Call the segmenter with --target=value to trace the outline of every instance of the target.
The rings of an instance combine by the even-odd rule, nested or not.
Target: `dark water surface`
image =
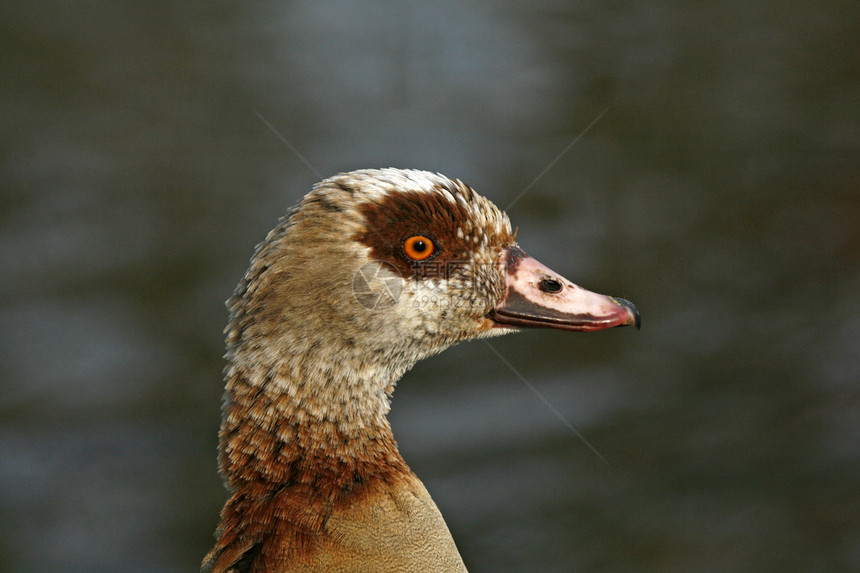
[[[385,2],[131,3],[6,2],[0,10],[0,147],[0,384],[0,560],[2,571],[193,571],[208,548],[225,493],[215,469],[221,388],[223,306],[258,241],[319,177],[354,168],[392,166],[429,169],[465,180],[510,212],[525,251],[592,290],[631,298],[642,311],[644,327],[580,335],[541,331],[462,345],[416,367],[398,386],[391,418],[404,455],[435,496],[471,571],[843,571],[860,569],[860,119],[860,10],[855,2],[444,3],[396,8]],[[598,456],[531,391],[529,384],[588,440]]]

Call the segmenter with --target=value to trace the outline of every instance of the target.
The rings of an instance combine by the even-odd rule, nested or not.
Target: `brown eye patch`
[[[472,203],[477,199],[483,200],[468,187],[458,182],[437,193],[429,192],[392,191],[383,198],[365,202],[357,205],[365,220],[364,228],[354,236],[355,240],[370,248],[370,258],[392,264],[405,277],[423,278],[427,276],[423,265],[431,261],[433,265],[443,269],[451,265],[456,266],[473,259],[477,245],[476,237],[481,237],[481,242],[487,241],[484,247],[500,249],[514,243],[509,232],[499,233],[498,228],[477,218],[469,209],[478,208]],[[450,195],[464,197],[466,205],[458,201],[450,201]]]

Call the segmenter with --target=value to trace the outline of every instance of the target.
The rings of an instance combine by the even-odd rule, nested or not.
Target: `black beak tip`
[[[634,326],[638,331],[641,327],[641,319],[640,314],[636,306],[631,302],[625,299],[621,298],[615,298],[616,302],[630,312],[634,319]]]

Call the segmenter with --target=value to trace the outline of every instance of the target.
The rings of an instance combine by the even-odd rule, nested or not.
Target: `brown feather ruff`
[[[374,427],[375,435],[368,434],[360,442],[342,434],[335,423],[300,424],[283,418],[269,420],[269,427],[239,422],[259,418],[261,411],[278,411],[284,407],[282,396],[268,396],[265,390],[233,380],[227,418],[237,421],[222,428],[221,468],[233,493],[223,509],[216,544],[204,560],[204,571],[218,572],[235,570],[246,554],[252,551],[253,567],[248,571],[274,571],[311,562],[322,545],[336,543],[326,532],[326,521],[333,512],[341,511],[413,476],[397,449],[389,426]]]

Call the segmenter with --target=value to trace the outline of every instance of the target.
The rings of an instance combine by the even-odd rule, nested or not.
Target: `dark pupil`
[[[427,245],[425,241],[421,240],[416,240],[413,244],[413,248],[415,252],[421,253],[425,251],[427,249]]]

